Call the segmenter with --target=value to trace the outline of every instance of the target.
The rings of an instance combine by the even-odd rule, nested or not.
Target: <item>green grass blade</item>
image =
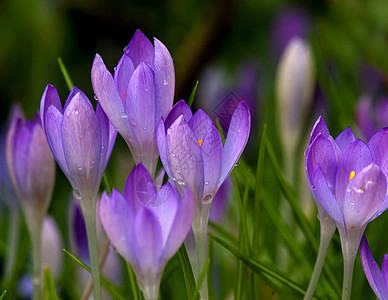
[[[195,300],[199,296],[199,292],[201,288],[204,281],[206,275],[208,271],[208,269],[210,265],[210,261],[209,257],[206,261],[205,265],[200,274],[198,279],[198,283],[195,289],[193,294],[190,299],[191,300]]]
[[[199,81],[197,81],[190,95],[189,99],[187,103],[189,107],[191,107],[193,103],[196,93]]]
[[[140,296],[140,291],[137,284],[136,279],[136,277],[131,267],[127,261],[125,261],[125,265],[129,280],[132,293],[132,298],[130,299],[136,300],[140,300],[139,294]]]
[[[219,235],[221,236],[226,240],[227,240],[234,245],[238,245],[238,239],[228,230],[221,226],[216,223],[215,223],[210,220],[209,221],[209,227],[213,230]]]
[[[74,85],[72,80],[61,58],[59,57],[57,60],[61,71],[64,78],[67,86],[70,92],[73,89]]]
[[[44,294],[45,300],[59,300],[59,299],[56,294],[55,288],[55,284],[54,279],[50,270],[49,267],[45,267],[44,270],[43,276],[44,284]]]
[[[183,271],[186,288],[188,299],[192,299],[195,289],[195,282],[192,269],[191,266],[184,244],[183,243],[178,252],[181,263],[182,269]]]
[[[7,290],[3,290],[5,291],[1,294],[0,299],[1,300],[2,300],[7,292]]]

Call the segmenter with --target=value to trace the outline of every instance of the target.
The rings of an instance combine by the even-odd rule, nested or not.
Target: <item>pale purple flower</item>
[[[43,223],[42,232],[42,238],[41,242],[42,244],[41,248],[42,264],[49,267],[54,277],[58,278],[62,269],[63,251],[61,235],[58,227],[54,219],[50,216],[46,216]]]
[[[157,123],[161,117],[166,117],[172,106],[175,86],[175,76],[172,58],[166,47],[158,40],[154,38],[154,47],[141,31],[137,30],[125,50],[115,70],[113,77],[106,67],[100,55],[96,54],[91,73],[94,91],[103,109],[112,123],[125,140],[132,154],[135,164],[141,162],[154,177],[158,156],[155,136]]]
[[[176,252],[184,240],[190,228],[195,212],[195,200],[190,189],[186,188],[180,201],[179,192],[169,183],[165,184],[157,193],[152,178],[141,163],[133,169],[127,180],[123,195],[113,188],[111,197],[105,192],[101,198],[99,208],[102,224],[113,246],[131,265],[137,277],[139,285],[147,299],[157,299],[160,278],[167,262]]]
[[[170,179],[182,194],[185,186],[189,186],[192,190],[195,196],[197,202],[202,202],[210,203],[221,185],[233,169],[246,145],[249,136],[250,128],[250,112],[247,104],[243,101],[239,103],[232,116],[227,136],[223,146],[220,135],[216,127],[206,113],[200,109],[193,115],[190,109],[182,99],[175,105],[166,119],[159,122],[158,126],[157,139],[158,147],[162,163]]]
[[[381,300],[388,300],[388,256],[386,253],[383,258],[381,271],[374,258],[369,248],[369,247],[365,234],[362,238],[360,245],[360,256],[365,275],[369,283],[377,298]]]
[[[40,111],[42,123],[51,149],[57,162],[73,187],[74,193],[77,198],[92,198],[96,197],[104,171],[108,162],[115,140],[117,133],[98,103],[96,111],[84,93],[75,86],[70,93],[63,108],[56,89],[52,85],[48,85],[46,88],[42,97]]]

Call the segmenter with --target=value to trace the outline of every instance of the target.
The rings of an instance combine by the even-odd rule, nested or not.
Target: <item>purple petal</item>
[[[388,175],[388,150],[387,152],[388,146],[388,128],[386,128],[378,131],[373,135],[368,143],[368,146],[371,152],[374,163],[376,163],[384,173],[384,174]]]
[[[198,109],[198,110],[188,122],[189,127],[191,128],[194,134],[197,138],[198,140],[202,140],[203,141],[206,135],[212,127],[213,123],[211,119],[209,117],[202,109]]]
[[[342,211],[345,197],[345,193],[349,183],[350,177],[353,171],[355,175],[356,175],[364,169],[364,168],[372,163],[372,157],[369,149],[363,141],[358,139],[350,145],[344,152],[339,162],[336,176],[335,195],[338,202]]]
[[[124,258],[132,264],[137,264],[137,260],[133,253],[130,234],[133,226],[134,217],[130,207],[127,202],[117,190],[113,189],[110,199],[105,191],[99,202],[99,208],[100,218],[105,231],[113,246]]]
[[[159,222],[154,214],[149,209],[144,207],[138,213],[135,218],[131,234],[132,238],[132,246],[138,262],[138,266],[142,275],[144,276],[151,275],[155,275],[160,272],[162,251],[162,234]]]
[[[204,194],[205,198],[208,195],[214,196],[219,186],[218,185],[222,168],[223,155],[223,151],[222,142],[220,135],[216,127],[211,122],[211,126],[208,131],[202,143],[201,150],[204,168]]]
[[[45,115],[45,119],[46,133],[47,140],[53,154],[58,164],[70,182],[74,189],[76,188],[75,184],[69,169],[65,156],[63,147],[62,134],[62,125],[63,117],[60,111],[54,106],[50,106],[47,111]]]
[[[334,147],[333,143],[329,139],[325,137],[321,134],[319,134],[310,145],[307,152],[306,161],[306,172],[308,180],[311,185],[314,170],[317,164],[319,165],[323,173],[327,183],[330,190],[334,193],[335,180],[336,176],[337,168],[337,164]]]
[[[195,214],[196,206],[195,199],[193,194],[190,188],[186,187],[183,194],[182,199],[180,200],[178,209],[175,215],[175,218],[165,245],[163,256],[163,260],[169,260],[178,250],[180,246],[185,239],[190,229]]]
[[[156,132],[155,127],[156,123],[155,116],[155,89],[154,91],[155,80],[153,72],[151,68],[142,62],[134,72],[129,83],[127,93],[126,111],[138,144],[140,150],[141,160],[145,167],[153,174],[156,166],[155,157],[156,147],[155,134]]]
[[[188,125],[181,115],[171,126],[167,131],[167,154],[172,175],[172,179],[177,188],[182,193],[185,185],[190,187],[195,194],[197,201],[201,200],[203,196],[204,180],[204,170],[200,147],[197,139]]]
[[[347,127],[335,140],[336,143],[342,152],[344,152],[350,144],[354,142],[356,138],[355,137],[350,127]]]
[[[9,126],[6,138],[5,146],[6,156],[6,161],[9,174],[11,181],[12,182],[15,187],[16,185],[16,177],[14,165],[14,161],[15,145],[17,137],[17,134],[21,126],[22,122],[21,117],[22,119],[22,117],[21,113],[16,113],[11,115],[10,120]]]
[[[45,120],[45,116],[50,105],[51,105],[55,106],[58,110],[58,111],[62,112],[62,107],[60,99],[57,91],[55,87],[49,84],[50,85],[47,85],[41,99],[40,110],[40,114],[43,128],[45,128],[45,123],[44,125]]]
[[[153,68],[155,73],[155,84],[156,106],[156,120],[158,121],[161,117],[166,118],[173,104],[174,93],[175,87],[175,74],[174,69],[173,60],[168,50],[165,45],[155,38],[154,40],[155,50],[154,64]]]
[[[382,273],[376,262],[373,257],[366,239],[364,234],[362,238],[360,245],[360,256],[365,275],[372,289],[376,295],[380,299],[387,299],[387,295],[384,286]]]
[[[371,104],[372,100],[370,96],[364,96],[359,99],[359,100],[357,104],[357,123],[364,137],[365,137],[368,141],[375,131],[375,127],[370,116]]]
[[[140,163],[132,170],[132,171],[128,177],[124,189],[124,196],[133,210],[136,211],[143,205],[147,206],[151,204],[156,196],[156,193],[153,181],[150,175],[145,167]]]
[[[133,36],[130,42],[124,51],[126,55],[128,55],[131,59],[135,68],[141,63],[144,62],[150,66],[152,65],[154,58],[154,47],[145,35],[138,29]]]
[[[76,87],[75,85],[70,92],[65,102],[65,104],[63,108],[63,111],[65,111],[69,104],[72,100],[75,95],[79,93],[82,94],[80,95],[86,99],[88,99],[88,98],[84,92]],[[89,100],[88,103],[93,110],[93,107]]]
[[[126,54],[123,54],[116,68],[115,69],[114,77],[114,81],[121,99],[124,107],[125,107],[125,103],[127,98],[127,91],[129,82],[133,73],[135,69],[131,60]]]
[[[90,105],[89,100],[78,93],[73,98],[64,112],[62,125],[63,147],[65,158],[70,171],[80,193],[95,193],[98,189],[101,182],[97,182],[98,170],[100,163],[102,144],[101,131],[98,118],[95,112]]]
[[[237,162],[241,154],[244,149],[248,139],[250,130],[251,122],[251,118],[249,109],[247,104],[245,101],[241,101],[233,114],[229,127],[228,133],[225,141],[223,155],[222,169],[219,182],[220,186],[226,178],[230,173]]]
[[[313,179],[311,187],[316,196],[316,199],[323,208],[327,213],[335,222],[338,227],[338,224],[344,224],[343,214],[339,205],[336,199],[330,189],[327,183],[324,175],[319,165],[317,165],[314,170],[312,179]]]
[[[386,253],[383,258],[382,265],[382,273],[383,283],[384,291],[382,294],[385,296],[381,298],[384,299],[388,299],[388,263],[388,256]]]
[[[183,115],[185,121],[188,122],[192,117],[193,116],[190,108],[186,103],[184,100],[181,100],[177,103],[176,103],[169,113],[165,122],[165,128],[169,128],[180,115]]]
[[[156,191],[158,192],[160,189],[163,183],[164,175],[165,175],[165,171],[162,167],[158,172],[154,181]]]
[[[167,153],[167,142],[165,125],[163,119],[160,119],[159,124],[158,122],[156,137],[158,150],[161,161],[165,170],[167,174],[171,179],[172,175],[170,168]]]
[[[214,197],[210,214],[209,219],[215,222],[219,223],[226,214],[227,209],[228,209],[231,197],[232,189],[232,184],[231,177],[228,177],[220,187]]]
[[[373,163],[360,172],[352,179],[350,181],[346,191],[344,204],[344,214],[346,226],[348,228],[363,228],[377,212],[385,197],[387,189],[386,178],[378,166]]]
[[[106,67],[100,56],[97,53],[93,63],[92,72],[92,82],[93,88],[101,106],[109,119],[120,134],[122,135],[131,151],[133,157],[136,162],[140,161],[138,156],[139,152],[134,133],[128,119],[127,113],[126,113],[112,76]]]
[[[309,141],[310,145],[318,135],[319,134],[321,133],[323,136],[328,137],[330,134],[325,122],[322,116],[319,116],[319,117],[315,123],[312,130],[310,134],[310,143]]]

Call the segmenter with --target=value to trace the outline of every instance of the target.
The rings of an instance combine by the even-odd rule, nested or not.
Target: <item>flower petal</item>
[[[348,228],[363,228],[377,212],[385,197],[387,188],[386,179],[382,172],[376,164],[372,163],[361,171],[352,179],[350,181],[345,194],[344,209],[344,214],[346,226]]]
[[[132,171],[128,177],[124,189],[124,196],[133,210],[138,211],[141,206],[147,206],[152,204],[156,195],[155,187],[152,179],[146,168],[140,163],[132,170]]]
[[[169,177],[172,178],[172,174],[170,169],[169,162],[167,154],[167,142],[165,125],[163,119],[161,118],[158,124],[157,129],[156,137],[158,150],[161,161],[166,172]]]
[[[198,110],[192,117],[188,122],[189,127],[191,128],[194,134],[197,138],[198,140],[202,140],[203,141],[206,135],[209,131],[210,130],[213,123],[211,119],[209,117],[202,109],[198,109]]]
[[[357,105],[357,110],[356,115],[357,123],[362,133],[366,139],[370,139],[370,138],[374,133],[376,130],[369,113],[370,113],[371,109],[372,100],[370,96],[369,95],[365,95],[359,99]]]
[[[176,253],[181,245],[185,239],[190,229],[195,214],[196,206],[195,199],[193,194],[190,188],[186,187],[183,193],[182,199],[180,200],[178,209],[175,215],[175,218],[168,236],[167,241],[165,245],[163,256],[163,260],[167,261]]]
[[[132,246],[137,259],[140,271],[143,276],[158,274],[160,272],[162,251],[162,234],[159,222],[153,212],[144,206],[137,214],[134,220],[133,226],[131,234],[132,238]]]
[[[154,38],[155,51],[154,64],[153,69],[155,73],[155,84],[156,106],[156,123],[161,117],[166,118],[173,104],[175,85],[175,73],[174,69],[173,60],[168,50],[163,43],[161,43],[158,39]]]
[[[150,173],[154,173],[156,165],[155,157],[156,155],[156,144],[155,135],[156,131],[155,126],[155,82],[154,74],[151,68],[144,63],[141,63],[134,72],[129,83],[127,92],[126,111],[138,144],[142,164],[148,169]]]
[[[135,68],[142,62],[144,62],[150,66],[152,65],[154,58],[154,48],[152,44],[144,34],[138,29],[137,29],[132,38],[130,42],[124,51],[126,55],[128,55],[131,59]]]
[[[113,246],[124,258],[132,264],[137,265],[137,260],[133,253],[131,239],[130,235],[132,230],[134,217],[130,207],[127,202],[119,192],[113,188],[111,197],[109,197],[105,191],[99,202],[99,208],[100,218],[105,231]]]
[[[182,194],[185,185],[190,187],[194,193],[197,201],[202,201],[204,184],[204,170],[200,147],[197,139],[181,114],[167,131],[167,156],[169,161],[170,169],[172,176],[171,178],[178,189]]]
[[[347,127],[335,140],[336,143],[342,152],[344,152],[350,144],[354,142],[356,138],[355,137],[350,127]]]
[[[93,63],[91,75],[92,75],[92,82],[93,88],[101,106],[109,119],[120,134],[122,135],[131,151],[133,157],[136,162],[140,161],[138,156],[139,151],[134,134],[123,105],[112,76],[106,67],[101,57],[97,53]]]
[[[348,147],[344,152],[339,162],[336,176],[335,195],[338,203],[342,211],[345,197],[345,193],[349,183],[351,173],[354,172],[356,175],[364,169],[364,168],[372,163],[372,157],[369,149],[363,141],[358,139],[350,145]]]
[[[86,99],[88,99],[88,98],[83,91],[79,89],[75,86],[74,86],[70,92],[65,102],[65,104],[63,108],[63,111],[65,111],[69,104],[72,100],[75,95],[79,93],[82,94],[80,95]],[[88,103],[92,109],[94,109],[89,100]]]
[[[45,116],[50,105],[51,105],[55,106],[58,110],[58,111],[62,112],[62,105],[57,91],[55,87],[49,84],[50,85],[47,85],[41,99],[40,110],[40,115],[42,123],[43,128],[45,128],[45,123],[44,125],[45,117]]]
[[[376,132],[371,138],[368,143],[368,146],[371,152],[373,159],[374,163],[376,163],[380,168],[383,172],[384,174],[388,175],[388,150],[387,152],[388,146],[388,128],[384,128]]]
[[[334,220],[336,224],[344,225],[344,220],[342,212],[338,204],[336,199],[330,189],[327,183],[324,175],[320,166],[316,165],[313,173],[312,182],[311,188],[316,196],[316,201],[319,201],[319,203],[329,216]]]
[[[129,56],[125,55],[124,53],[115,69],[114,77],[114,81],[121,99],[124,107],[125,107],[125,104],[127,95],[126,95],[128,87],[129,82],[133,73],[135,69],[132,61]]]
[[[219,181],[219,185],[221,185],[230,173],[237,162],[248,140],[250,130],[251,122],[251,118],[249,109],[247,104],[245,101],[241,101],[233,114],[229,127],[228,133],[225,141],[223,155],[222,169]]]
[[[188,122],[192,117],[193,116],[190,108],[186,103],[184,100],[181,100],[175,104],[169,113],[166,120],[165,121],[165,128],[169,128],[180,115],[183,115],[185,121]]]
[[[63,147],[64,153],[69,170],[82,197],[84,193],[94,193],[99,189],[100,182],[97,182],[98,170],[100,163],[102,143],[101,131],[98,118],[95,112],[91,107],[88,99],[83,97],[79,92],[73,98],[64,112],[62,125]],[[95,196],[93,194],[87,196]]]
[[[382,265],[382,274],[384,290],[382,299],[388,299],[388,256],[386,253],[383,258]]]
[[[365,235],[362,238],[360,245],[360,256],[365,275],[372,289],[376,295],[380,299],[387,299],[387,297],[384,286],[382,273],[376,262],[373,257],[368,245]]]
[[[319,134],[321,133],[323,136],[328,137],[330,134],[325,122],[322,116],[319,116],[319,117],[315,123],[312,130],[310,134],[310,139],[309,143],[311,144],[318,135]]]

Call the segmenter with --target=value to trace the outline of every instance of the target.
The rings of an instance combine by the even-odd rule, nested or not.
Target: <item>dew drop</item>
[[[74,189],[73,192],[74,199],[75,198],[78,200],[80,200],[82,197],[78,189]]]
[[[167,129],[167,134],[171,135],[170,134],[172,133],[172,129],[170,128]]]
[[[70,111],[67,111],[66,116],[69,117],[70,115]]]
[[[79,116],[77,115],[79,115],[79,111],[77,110],[75,110],[75,115]]]
[[[123,119],[127,119],[128,117],[126,113],[125,112],[121,112],[121,116]]]
[[[82,167],[78,166],[77,169],[78,171],[82,171],[83,170]]]
[[[239,161],[237,161],[235,165],[236,168],[239,164]]]
[[[185,183],[183,179],[178,179],[177,182],[179,185],[185,185]]]
[[[203,198],[202,203],[205,204],[209,204],[211,203],[213,199],[212,195],[208,194],[210,195],[207,195]]]
[[[133,126],[137,126],[137,122],[136,119],[131,118],[130,120],[129,120],[131,125]]]
[[[94,100],[98,101],[98,99],[97,95],[94,95]]]
[[[241,133],[241,129],[238,129],[238,133]]]
[[[209,183],[209,181],[205,181],[205,185],[208,185]]]
[[[176,154],[173,152],[170,154],[174,157],[176,157]]]
[[[114,67],[114,71],[116,72],[117,71],[117,67]]]
[[[105,146],[102,146],[101,150],[105,150]]]
[[[168,84],[167,80],[164,80],[163,83],[163,85],[168,85]]]

